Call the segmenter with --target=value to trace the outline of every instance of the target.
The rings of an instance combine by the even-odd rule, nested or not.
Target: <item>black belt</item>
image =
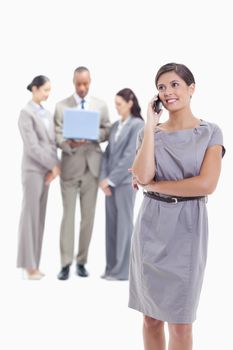
[[[156,200],[168,203],[176,203],[186,201],[196,200],[200,199],[205,198],[205,196],[187,197],[163,197],[158,195],[153,192],[147,192],[143,191],[144,195],[153,199]]]

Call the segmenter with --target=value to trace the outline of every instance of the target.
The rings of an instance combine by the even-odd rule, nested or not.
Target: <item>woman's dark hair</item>
[[[32,91],[32,87],[35,86],[38,88],[42,86],[47,82],[50,81],[49,78],[43,75],[39,75],[38,77],[37,75],[27,87],[28,90],[31,91]]]
[[[132,117],[135,117],[143,119],[141,115],[141,108],[139,105],[138,100],[136,96],[132,90],[128,88],[125,88],[121,90],[115,95],[121,97],[127,102],[132,101],[133,103],[132,108],[131,106],[131,111]]]
[[[170,63],[163,65],[158,71],[155,78],[155,84],[157,87],[158,80],[162,74],[173,71],[182,79],[185,81],[188,86],[189,86],[193,83],[195,83],[195,81],[194,77],[192,73],[185,65],[176,63]]]

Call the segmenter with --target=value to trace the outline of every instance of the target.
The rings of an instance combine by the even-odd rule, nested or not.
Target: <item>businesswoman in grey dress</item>
[[[22,175],[23,195],[22,209],[19,228],[17,267],[25,269],[27,279],[41,279],[43,276],[39,269],[40,260],[45,218],[46,207],[49,185],[52,180],[60,173],[59,162],[57,156],[53,126],[53,119],[49,112],[40,104],[47,99],[51,88],[49,79],[42,75],[34,78],[27,88],[32,94],[32,98],[25,107],[21,110],[18,122],[19,129],[22,137],[23,143]]]
[[[145,350],[165,350],[164,322],[168,322],[169,336],[169,350],[192,350],[192,324],[195,320],[206,262],[207,252],[208,228],[206,204],[206,197],[215,190],[220,175],[221,159],[224,154],[222,132],[218,126],[192,114],[190,103],[195,88],[195,81],[193,75],[187,67],[181,64],[170,63],[161,67],[156,75],[155,82],[163,105],[170,115],[165,123],[158,123],[162,112],[155,113],[154,104],[156,97],[149,103],[146,124],[143,132],[139,135],[137,155],[132,166],[134,185],[139,185],[143,187],[145,194],[133,235],[130,268],[130,288],[129,307],[144,313],[144,325],[143,330]]]
[[[137,98],[131,89],[126,88],[116,93],[115,102],[117,111],[120,116],[120,120],[114,123],[111,129],[109,141],[108,145],[104,153],[103,158],[100,179],[100,185],[106,196],[106,267],[103,277],[109,280],[128,280],[129,265],[130,244],[133,227],[133,215],[135,195],[131,185],[131,176],[128,170],[132,165],[135,156],[136,148],[136,142],[138,131],[145,125],[141,115],[141,110]]]

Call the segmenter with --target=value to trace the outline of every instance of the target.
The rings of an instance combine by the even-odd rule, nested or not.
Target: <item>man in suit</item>
[[[81,218],[79,238],[79,249],[76,258],[76,271],[79,276],[83,277],[87,277],[88,273],[85,267],[87,262],[88,252],[93,227],[95,210],[102,153],[99,143],[107,140],[109,135],[110,123],[106,104],[102,101],[89,95],[89,89],[91,81],[89,70],[85,67],[78,67],[74,72],[73,82],[75,87],[75,94],[56,104],[54,119],[57,145],[62,149],[61,168],[61,187],[63,206],[63,215],[60,236],[61,270],[58,275],[58,279],[65,280],[69,278],[69,274],[70,266],[73,261],[74,247],[74,231],[75,211],[77,195],[79,191]],[[63,118],[64,110],[71,107],[89,110],[94,110],[100,112],[100,128],[98,141],[76,140],[65,140],[63,137]]]

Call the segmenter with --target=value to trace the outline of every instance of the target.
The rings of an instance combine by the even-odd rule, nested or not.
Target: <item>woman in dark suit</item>
[[[22,176],[23,194],[23,198],[22,209],[19,227],[18,256],[17,261],[17,266],[24,269],[26,273],[26,277],[33,280],[42,278],[44,275],[40,272],[39,267],[45,219],[46,208],[49,184],[60,173],[59,162],[57,156],[53,126],[53,119],[49,112],[41,105],[42,101],[47,100],[51,87],[49,79],[41,75],[34,78],[27,88],[32,94],[32,98],[28,103],[21,111],[18,123],[23,142]]]
[[[128,170],[132,165],[135,156],[137,133],[143,128],[144,124],[141,114],[141,110],[137,98],[131,89],[126,88],[116,93],[115,102],[117,111],[120,117],[119,121],[115,122],[112,127],[110,133],[109,142],[104,154],[102,164],[100,180],[100,187],[104,192],[106,196],[106,266],[103,278],[110,280],[128,280],[129,265],[130,244],[133,227],[133,216],[135,196],[131,183],[131,175]]]

